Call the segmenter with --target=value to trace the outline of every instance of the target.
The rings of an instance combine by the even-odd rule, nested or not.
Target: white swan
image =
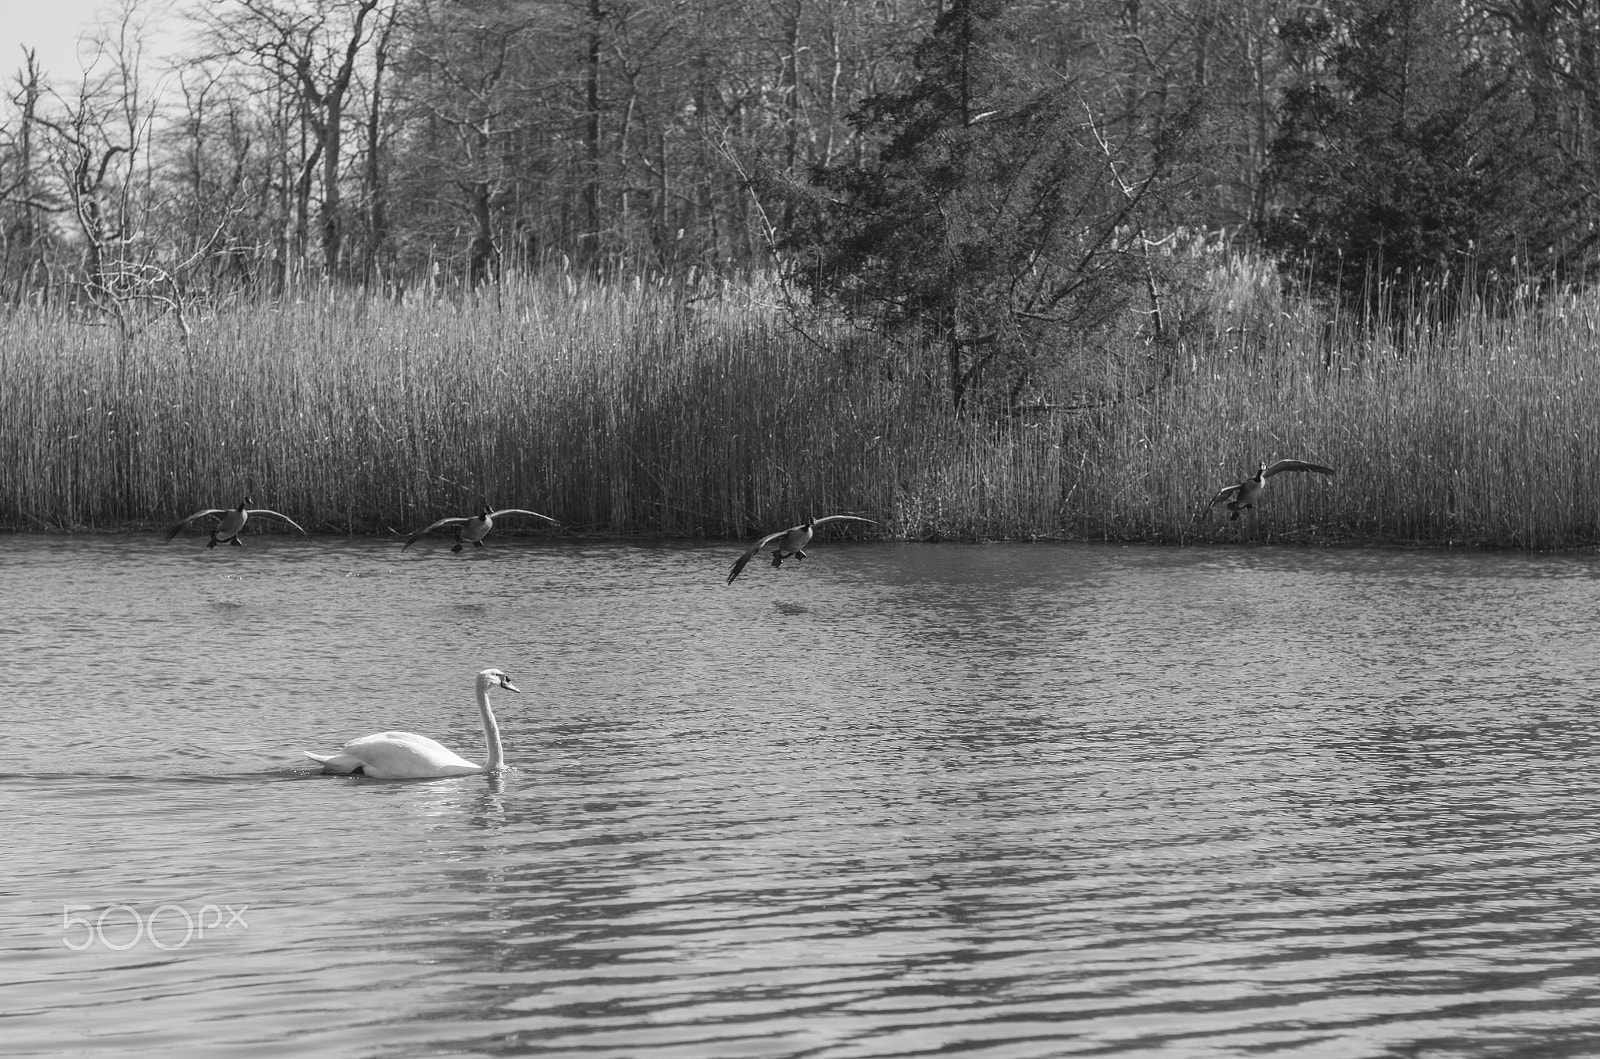
[[[491,685],[521,694],[519,690],[502,670],[491,668],[477,673],[476,694],[488,750],[488,760],[482,766],[466,760],[433,739],[408,732],[390,731],[351,740],[337,753],[326,755],[304,752],[308,757],[322,764],[327,771],[343,774],[360,774],[379,779],[409,779],[447,777],[494,772],[504,767],[504,755],[499,730],[489,702],[488,691]]]

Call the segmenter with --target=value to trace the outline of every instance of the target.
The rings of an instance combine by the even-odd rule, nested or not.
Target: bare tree
[[[284,0],[215,0],[206,20],[215,46],[212,57],[249,63],[277,84],[286,98],[293,98],[306,147],[301,150],[293,186],[296,254],[306,254],[312,189],[320,186],[318,221],[323,272],[331,278],[341,271],[345,221],[342,210],[342,175],[345,110],[357,68],[373,38],[369,19],[385,0],[313,0],[309,3],[289,3]]]
[[[46,199],[38,169],[37,135],[40,130],[38,114],[43,87],[36,51],[25,51],[24,67],[16,74],[15,90],[8,99],[17,112],[17,127],[0,131],[0,206],[0,238],[4,253],[5,279],[13,287],[8,301],[20,303],[33,283],[33,272],[44,263],[43,242],[47,230],[42,218],[60,205]]]
[[[386,173],[384,163],[385,157],[386,73],[390,64],[401,5],[395,4],[383,21],[374,41],[372,69],[367,96],[367,113],[362,187],[364,195],[367,226],[364,275],[369,281],[377,280],[384,288],[392,284]]]
[[[115,321],[125,340],[133,334],[132,309],[143,300],[171,305],[171,276],[161,261],[159,237],[145,224],[154,200],[154,172],[150,163],[156,108],[154,94],[145,90],[142,67],[145,35],[137,0],[126,0],[112,29],[91,39],[95,49],[81,78],[70,92],[51,91],[48,106],[35,116],[44,131],[59,188],[82,243],[78,288],[90,303]]]

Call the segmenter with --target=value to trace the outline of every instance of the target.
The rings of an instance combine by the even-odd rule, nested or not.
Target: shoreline
[[[1437,552],[1481,552],[1528,556],[1573,556],[1600,552],[1600,540],[1558,548],[1533,548],[1489,542],[1414,539],[1406,540],[1287,531],[1273,531],[1244,538],[1190,536],[1180,540],[1155,538],[1087,536],[1062,534],[1007,537],[961,537],[950,535],[822,538],[820,543],[828,547],[870,544],[977,546],[993,545],[1082,546],[1172,548],[1323,550],[1383,550]],[[494,541],[538,542],[552,545],[639,544],[749,545],[757,536],[692,535],[646,531],[631,532],[521,533],[495,529]],[[116,527],[26,528],[0,525],[0,535],[12,538],[61,538],[100,539],[160,537],[169,526],[133,523]],[[246,536],[327,541],[352,541],[402,545],[407,535],[392,531],[347,532],[309,527],[306,539],[289,531],[249,530]],[[449,545],[450,537],[446,533],[432,539],[436,545]],[[205,531],[192,531],[186,535],[204,543]],[[166,543],[179,548],[183,536]]]

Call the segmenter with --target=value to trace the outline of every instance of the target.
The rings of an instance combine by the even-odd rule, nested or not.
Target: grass
[[[398,306],[337,293],[274,306],[240,306],[196,322],[188,344],[152,330],[123,345],[112,330],[27,311],[0,318],[0,524],[13,529],[153,529],[204,506],[230,506],[246,493],[319,533],[402,533],[485,502],[543,510],[580,533],[744,537],[818,514],[850,511],[880,520],[887,535],[904,538],[1079,538],[1166,541],[1375,541],[1557,549],[1592,545],[1600,535],[1600,384],[1595,373],[1600,306],[1578,297],[1501,319],[1481,314],[1447,331],[1415,325],[1384,341],[1272,293],[1260,277],[1226,269],[1213,278],[1214,324],[1159,349],[1130,348],[1077,369],[1089,402],[1015,419],[951,415],[939,378],[900,353],[864,355],[860,336],[799,337],[756,287],[688,305],[666,288],[582,286],[565,280],[506,292],[500,307]],[[1204,506],[1214,492],[1253,471],[1257,459],[1290,456],[1333,465],[1340,475],[1275,477],[1258,508],[1234,524]]]

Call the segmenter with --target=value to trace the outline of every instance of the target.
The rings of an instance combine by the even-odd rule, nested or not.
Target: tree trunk
[[[469,246],[469,289],[475,291],[483,283],[498,282],[500,273],[500,255],[493,238],[491,219],[491,185],[486,181],[477,181],[467,186],[469,212],[473,220],[474,233]]]
[[[340,214],[341,194],[339,183],[339,166],[342,134],[342,98],[330,96],[326,113],[326,130],[323,146],[323,192],[321,214],[323,265],[325,276],[331,278],[337,274],[341,250],[342,226]]]
[[[584,186],[585,232],[580,234],[580,245],[586,245],[591,262],[597,262],[599,257],[601,222],[600,163],[601,159],[600,84],[601,29],[603,14],[601,0],[589,0],[589,27],[585,71],[585,119],[584,136],[586,151],[586,169]]]
[[[373,78],[366,136],[365,180],[369,211],[369,224],[366,271],[369,283],[374,279],[382,283],[389,281],[384,264],[387,258],[388,228],[386,193],[382,168],[382,133],[383,77],[387,65],[390,41],[398,14],[396,6],[380,36],[375,49]]]

